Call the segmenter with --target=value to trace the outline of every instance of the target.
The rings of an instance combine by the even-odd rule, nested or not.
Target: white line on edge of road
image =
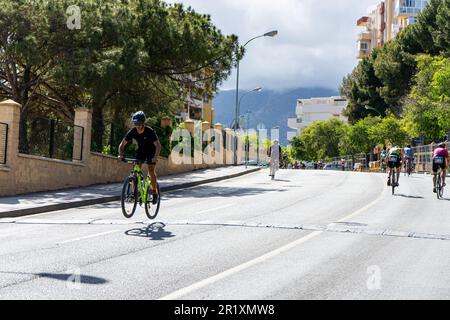
[[[232,206],[234,206],[234,204],[230,204],[223,206],[214,208],[201,211],[197,212],[194,213],[199,214],[207,213],[222,209],[228,208]]]
[[[159,300],[175,300],[179,298],[213,283],[260,263],[265,261],[291,249],[325,232],[323,231],[315,231],[308,235],[286,245],[280,248],[274,250],[259,257],[227,270],[216,275],[176,291],[158,299]],[[360,214],[374,205],[384,196],[385,189],[382,189],[382,191],[378,197],[367,205],[351,214],[339,220],[339,222],[350,218]]]
[[[57,243],[60,244],[65,244],[82,240],[88,239],[105,235],[115,233],[121,231],[119,230],[113,230],[111,231],[105,232],[91,235],[83,237],[76,238],[74,239],[68,240],[61,242]]]
[[[195,291],[231,275],[246,269],[252,266],[274,257],[284,252],[289,250],[298,245],[324,232],[322,231],[316,231],[306,236],[288,244],[284,246],[238,266],[232,268],[221,273],[196,283],[192,285],[174,292],[157,300],[174,300],[179,298],[194,291]]]

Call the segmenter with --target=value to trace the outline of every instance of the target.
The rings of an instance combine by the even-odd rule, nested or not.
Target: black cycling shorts
[[[153,151],[146,151],[148,152],[138,150],[135,157],[138,164],[146,163],[149,165],[153,165],[157,163],[152,162],[152,161],[155,156],[155,152]]]
[[[391,168],[401,168],[402,165],[401,160],[400,161],[392,162],[393,161],[388,161],[388,167]]]
[[[446,168],[446,164],[444,159],[444,163],[439,164],[434,161],[433,162],[433,173],[437,173],[440,167],[443,170],[447,169]]]

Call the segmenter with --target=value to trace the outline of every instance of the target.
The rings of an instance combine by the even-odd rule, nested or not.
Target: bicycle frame
[[[145,179],[144,189],[143,186],[142,182],[143,176],[142,171],[139,166],[140,165],[135,164],[132,174],[136,179],[137,177],[137,182],[140,193],[140,197],[141,197],[143,203],[146,203],[148,197],[150,184],[150,180],[148,176]]]

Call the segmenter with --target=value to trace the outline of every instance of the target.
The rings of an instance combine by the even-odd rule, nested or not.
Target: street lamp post
[[[239,123],[238,125],[239,117],[239,82],[240,68],[240,64],[238,56],[238,54],[236,51],[235,56],[236,54],[237,66],[236,86],[235,117],[235,125],[234,130],[236,135],[236,130],[238,129]],[[242,47],[243,48],[252,41],[259,38],[264,37],[273,37],[277,35],[279,31],[275,30],[274,30],[253,38],[247,41]],[[235,163],[237,166],[237,142],[235,145]]]
[[[247,92],[242,95],[238,102],[238,108],[237,108],[240,112],[240,105],[242,100],[247,94],[255,92],[259,92],[263,89],[261,87],[257,87],[252,90]],[[238,121],[235,121],[234,126],[233,126],[235,130],[241,127],[239,123],[239,119],[242,117],[240,115]],[[235,162],[237,165],[237,141],[238,139],[236,135],[235,142],[236,147],[235,150]],[[245,159],[246,167],[247,169],[247,162]],[[246,111],[249,112],[251,111]],[[248,127],[248,124],[247,125]],[[246,154],[247,156],[247,153]]]

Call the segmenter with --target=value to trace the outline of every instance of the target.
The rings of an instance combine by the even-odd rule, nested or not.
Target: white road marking
[[[121,231],[119,230],[114,230],[106,232],[91,235],[83,237],[81,237],[65,241],[57,243],[60,244],[65,244],[82,240],[93,238],[109,234],[115,233]]]
[[[179,298],[199,289],[216,282],[222,279],[246,269],[278,255],[293,248],[298,245],[310,239],[315,237],[324,232],[320,231],[317,231],[312,233],[305,237],[303,237],[282,247],[261,256],[245,263],[225,271],[212,277],[206,279],[184,288],[174,292],[157,300],[174,300]]]
[[[159,300],[173,300],[178,299],[190,293],[212,284],[220,280],[256,265],[274,257],[291,249],[325,232],[326,231],[315,231],[310,234],[286,245],[252,260],[244,263],[211,277],[176,291],[158,299]],[[367,205],[353,213],[339,220],[339,222],[350,218],[360,214],[374,205],[384,196],[385,190],[383,188],[379,197]]]
[[[201,211],[197,212],[196,213],[196,214],[200,214],[207,213],[215,211],[222,209],[228,208],[232,206],[234,206],[234,204],[230,204],[223,206],[214,208]]]

